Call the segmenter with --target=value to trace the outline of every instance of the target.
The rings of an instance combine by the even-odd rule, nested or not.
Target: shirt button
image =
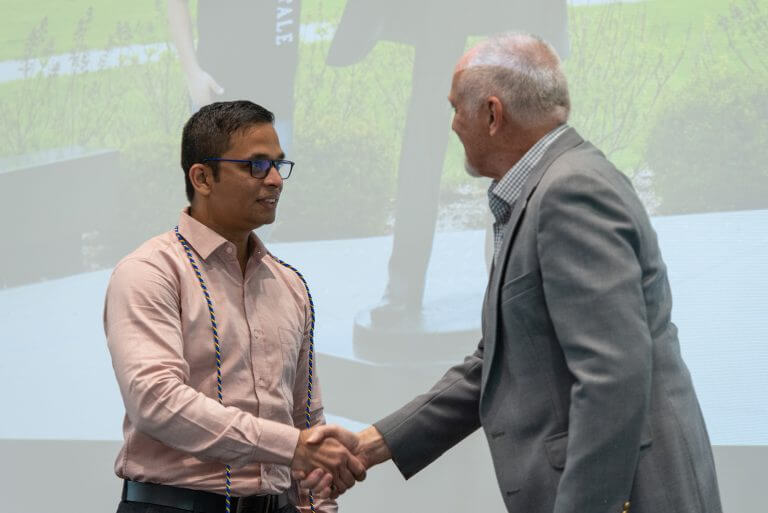
[[[227,246],[226,248],[226,252],[229,254],[232,254],[233,250],[231,246]]]

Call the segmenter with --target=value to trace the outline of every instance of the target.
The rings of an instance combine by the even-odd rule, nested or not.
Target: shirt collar
[[[567,124],[562,124],[552,130],[536,142],[514,166],[499,180],[492,181],[488,191],[490,205],[493,212],[503,212],[504,206],[499,204],[499,200],[509,207],[518,197],[522,191],[523,186],[532,169],[538,164],[548,148],[559,136],[569,128]]]
[[[186,239],[189,244],[200,256],[203,260],[207,260],[212,253],[221,247],[232,243],[210,228],[193,218],[189,213],[189,207],[182,209],[178,224],[179,233]],[[253,250],[249,258],[255,257],[259,260],[267,253],[266,249],[261,240],[257,237],[255,233],[251,232],[249,236],[251,242],[249,245]]]

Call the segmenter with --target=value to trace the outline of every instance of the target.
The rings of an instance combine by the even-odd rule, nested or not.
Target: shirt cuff
[[[290,466],[292,462],[298,442],[300,430],[292,426],[272,421],[263,421],[262,432],[257,446],[254,451],[254,461],[274,463],[282,465]]]

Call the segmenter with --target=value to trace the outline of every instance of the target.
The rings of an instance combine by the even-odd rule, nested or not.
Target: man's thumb
[[[306,440],[306,442],[312,444],[316,444],[322,442],[326,438],[335,436],[335,430],[333,426],[318,426],[312,430]]]

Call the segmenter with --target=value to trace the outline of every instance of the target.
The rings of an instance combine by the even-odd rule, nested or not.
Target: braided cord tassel
[[[213,303],[204,280],[190,248],[186,240],[178,231],[178,226],[175,226],[175,233],[185,252],[199,282],[209,311],[214,343],[216,364],[217,395],[219,402],[223,405],[222,381],[221,364],[222,364],[221,349]],[[226,465],[225,470],[225,513],[231,513],[231,469],[230,465]]]
[[[315,316],[315,309],[313,299],[307,282],[303,275],[296,268],[285,262],[273,256],[276,262],[294,272],[299,278],[305,287],[310,307],[310,319],[309,342],[308,361],[307,400],[305,410],[306,429],[311,428],[311,408],[313,377],[314,355],[314,338]],[[314,499],[310,490],[309,495],[310,510],[314,513],[315,511]]]

